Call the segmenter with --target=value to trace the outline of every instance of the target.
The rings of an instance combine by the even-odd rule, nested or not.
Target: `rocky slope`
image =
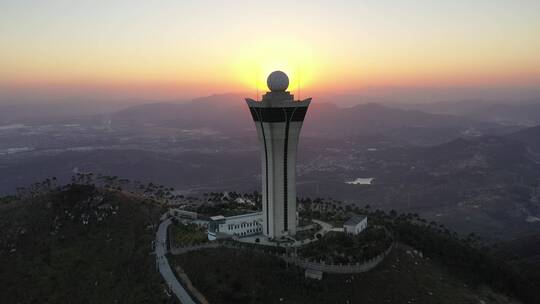
[[[154,237],[154,229],[152,225],[158,222],[161,208],[153,204],[116,192],[99,191],[92,186],[78,185],[72,185],[30,199],[18,200],[6,197],[0,204],[0,266],[0,297],[3,303],[153,303],[165,302],[166,298],[159,274],[155,271],[154,259],[151,255],[151,243]]]

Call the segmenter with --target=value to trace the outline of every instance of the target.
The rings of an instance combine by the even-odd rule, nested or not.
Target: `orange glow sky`
[[[0,90],[56,96],[94,93],[103,98],[181,98],[228,92],[255,92],[256,86],[265,91],[265,77],[271,70],[282,69],[291,77],[291,91],[296,92],[299,83],[304,94],[334,92],[350,94],[372,87],[540,87],[540,0],[484,1],[294,1],[103,1],[0,1]]]

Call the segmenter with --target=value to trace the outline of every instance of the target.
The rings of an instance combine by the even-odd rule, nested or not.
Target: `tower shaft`
[[[268,92],[263,97],[261,102],[247,99],[252,117],[255,123],[261,148],[263,225],[263,233],[271,238],[277,238],[287,235],[295,235],[297,226],[296,205],[296,158],[299,135],[311,98],[303,101],[294,101],[294,96],[287,92]]]

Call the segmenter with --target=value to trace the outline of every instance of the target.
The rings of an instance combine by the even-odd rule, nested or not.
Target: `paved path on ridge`
[[[156,262],[160,272],[167,284],[180,301],[181,303],[186,304],[196,304],[184,288],[179,282],[174,273],[165,255],[167,252],[167,228],[171,223],[171,219],[166,219],[160,223],[158,230],[156,233],[155,248],[156,258]]]
[[[302,241],[297,241],[291,246],[294,247],[300,247],[306,245],[310,243],[319,240],[315,237],[317,234],[321,234],[323,236],[327,233],[331,231],[332,231],[333,227],[331,224],[324,222],[320,220],[312,219],[312,221],[320,225],[321,229],[315,233],[314,237],[315,238]]]
[[[316,233],[320,233],[323,235],[327,233],[332,230],[333,226],[331,224],[324,222],[320,220],[313,219],[312,221],[320,225],[321,227],[321,229]]]

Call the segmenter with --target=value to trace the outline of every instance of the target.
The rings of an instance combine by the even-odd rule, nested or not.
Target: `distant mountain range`
[[[471,100],[443,102],[410,104],[404,103],[393,103],[388,105],[405,109],[418,110],[434,114],[444,114],[461,116],[476,120],[500,123],[500,124],[515,125],[532,126],[540,124],[540,98],[520,102],[506,103],[499,103],[480,100]]]
[[[302,135],[308,137],[345,138],[361,136],[383,135],[394,141],[424,145],[441,143],[462,136],[477,136],[485,134],[500,134],[516,130],[517,129],[491,122],[484,122],[452,115],[427,113],[415,110],[408,110],[393,108],[377,104],[368,104],[360,105],[349,108],[340,108],[334,104],[314,102],[308,111]],[[211,129],[230,136],[243,135],[246,131],[251,133],[254,127],[248,111],[241,96],[231,94],[229,95],[219,95],[197,99],[191,102],[179,104],[169,103],[148,104],[131,107],[117,112],[111,115],[111,120],[115,126],[136,127],[171,127],[183,129]]]
[[[131,105],[143,103],[148,103],[151,101],[108,101],[86,100],[84,101],[71,101],[39,103],[12,103],[6,104],[0,102],[0,124],[21,123],[38,123],[62,120],[68,120],[84,116],[101,115],[105,115],[113,112],[118,111]]]

